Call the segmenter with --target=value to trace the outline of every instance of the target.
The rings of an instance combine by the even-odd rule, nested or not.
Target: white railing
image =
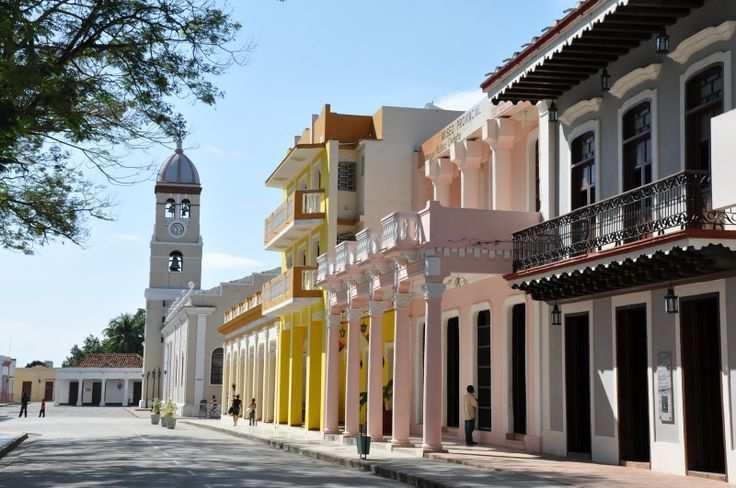
[[[367,261],[370,256],[376,252],[374,236],[370,229],[364,229],[356,234],[356,239],[355,262],[359,263]]]
[[[409,212],[396,212],[384,217],[381,221],[382,228],[381,239],[381,250],[389,250],[398,247],[416,247],[424,242],[423,231],[419,217],[417,213]]]
[[[302,213],[307,214],[317,214],[323,212],[322,205],[324,198],[324,191],[320,191],[316,192],[301,192],[302,200]]]
[[[291,269],[285,273],[283,273],[275,277],[265,284],[262,290],[263,300],[264,303],[275,301],[283,295],[286,295],[289,290],[289,283],[291,279]]]
[[[331,273],[329,256],[328,254],[324,254],[317,257],[317,282],[324,282]]]
[[[286,200],[279,205],[268,217],[265,222],[265,243],[269,242],[287,223],[293,219],[294,199],[294,195],[293,193],[288,196]]]
[[[317,276],[318,270],[313,268],[311,269],[302,269],[302,278],[301,289],[304,291],[314,290],[318,290],[317,283],[318,281]]]
[[[352,263],[352,258],[354,254],[355,246],[355,241],[343,241],[335,247],[335,258],[334,273],[337,274],[345,272]]]

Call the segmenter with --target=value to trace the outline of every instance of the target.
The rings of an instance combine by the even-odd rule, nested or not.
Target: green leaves
[[[233,46],[241,26],[210,0],[134,0],[78,1],[64,0],[17,0],[0,5],[0,246],[26,253],[57,238],[78,243],[85,237],[85,221],[89,218],[108,218],[109,201],[103,196],[103,189],[90,186],[90,171],[100,171],[110,184],[132,184],[153,173],[150,166],[129,167],[116,154],[116,148],[140,148],[155,143],[171,142],[171,135],[185,133],[185,125],[170,101],[176,98],[191,98],[210,105],[223,95],[211,80],[233,64],[243,64],[250,48]]]
[[[111,353],[130,353],[143,354],[143,345],[146,313],[144,309],[138,309],[135,314],[123,313],[108,322],[108,327],[103,330],[103,336],[102,340],[91,334],[86,337],[81,348],[76,344],[70,349],[70,354],[63,363],[63,367],[72,367],[80,360],[89,354],[106,352]]]

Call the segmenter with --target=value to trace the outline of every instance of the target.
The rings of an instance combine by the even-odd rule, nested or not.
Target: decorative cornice
[[[715,43],[731,39],[736,33],[736,21],[727,21],[719,25],[706,28],[680,42],[675,50],[668,55],[672,60],[680,64],[687,62],[695,53]]]
[[[609,91],[612,95],[618,98],[621,98],[634,88],[642,83],[658,79],[662,68],[662,64],[651,64],[651,65],[633,70],[620,78],[613,84]]]
[[[602,101],[602,97],[596,97],[588,100],[584,100],[577,103],[568,108],[559,118],[562,123],[566,125],[570,125],[576,120],[586,114],[599,111]]]

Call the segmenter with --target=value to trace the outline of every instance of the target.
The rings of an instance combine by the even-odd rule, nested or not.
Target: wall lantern
[[[667,54],[670,49],[670,39],[668,35],[664,32],[659,33],[656,39],[656,54]]]
[[[604,68],[601,73],[601,90],[605,92],[609,90],[610,86],[610,76],[606,68]]]
[[[548,112],[548,118],[549,122],[551,122],[555,123],[559,121],[559,113],[555,103],[553,102],[549,105]]]
[[[664,298],[665,304],[665,311],[669,314],[677,314],[679,311],[679,299],[677,295],[675,295],[673,288],[669,287]]]
[[[552,317],[552,325],[555,326],[561,326],[562,324],[562,313],[558,304],[556,302],[554,305],[551,313]]]

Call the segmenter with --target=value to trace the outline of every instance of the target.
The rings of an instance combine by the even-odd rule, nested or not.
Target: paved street
[[[37,419],[38,404],[31,404],[28,418],[18,419],[16,407],[0,407],[0,434],[28,432],[30,437],[18,448],[0,461],[0,487],[16,488],[27,487],[125,487],[233,487],[248,486],[271,487],[304,486],[346,487],[379,487],[402,486],[396,482],[264,446],[260,444],[180,423],[174,431],[151,425],[147,419],[136,417],[125,409],[113,407],[49,407],[47,419]]]

